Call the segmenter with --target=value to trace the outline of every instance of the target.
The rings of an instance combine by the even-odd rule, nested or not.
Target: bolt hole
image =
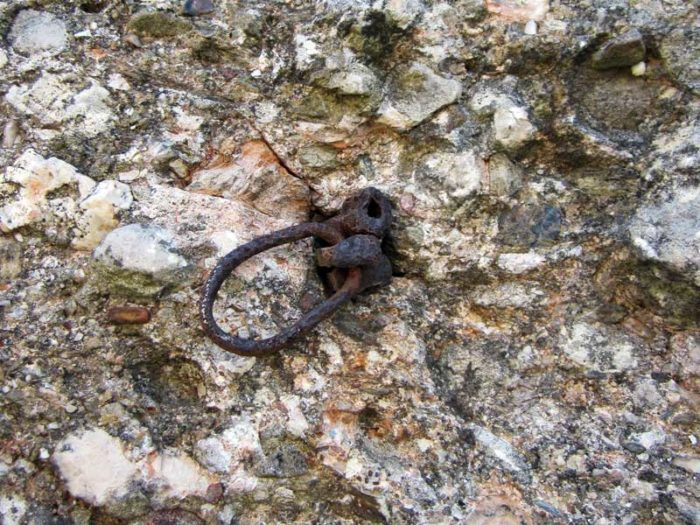
[[[381,206],[376,200],[372,198],[369,202],[367,210],[369,217],[374,218],[380,218],[382,214]]]

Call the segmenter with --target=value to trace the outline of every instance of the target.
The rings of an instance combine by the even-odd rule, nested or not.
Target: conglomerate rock
[[[271,523],[657,524],[700,523],[700,413],[700,185],[699,22],[696,4],[682,0],[528,0],[386,1],[0,0],[0,164],[0,520],[4,524],[246,524]],[[197,308],[202,282],[221,256],[256,236],[337,212],[345,199],[368,185],[381,189],[392,200],[394,223],[385,248],[395,272],[391,285],[358,296],[304,339],[268,358],[243,357],[225,352],[204,337]],[[325,297],[315,266],[311,239],[261,253],[235,270],[220,291],[214,314],[225,329],[245,337],[271,336]]]

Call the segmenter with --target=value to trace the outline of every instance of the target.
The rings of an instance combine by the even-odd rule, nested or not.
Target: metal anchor
[[[264,356],[281,349],[292,341],[306,334],[319,323],[332,315],[341,305],[368,288],[389,283],[392,275],[391,263],[381,249],[382,240],[389,230],[391,222],[391,206],[388,198],[377,189],[369,187],[345,201],[338,215],[323,222],[309,222],[300,224],[258,237],[232,251],[222,258],[211,272],[204,286],[199,306],[202,325],[205,332],[217,345],[226,350],[242,356]],[[307,312],[297,321],[270,338],[257,340],[242,338],[225,332],[216,322],[213,315],[213,305],[219,289],[235,268],[253,256],[277,246],[314,236],[330,246],[315,250],[317,265],[331,269],[328,278],[333,295]]]

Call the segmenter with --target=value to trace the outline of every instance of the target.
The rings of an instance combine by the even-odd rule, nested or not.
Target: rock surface
[[[531,0],[240,2],[194,0],[41,2],[0,2],[0,114],[0,521],[4,524],[405,524],[671,524],[700,522],[698,393],[700,388],[700,180],[699,37],[696,5],[682,0],[624,2]],[[345,199],[366,186],[380,187],[392,200],[394,223],[385,249],[395,271],[392,284],[358,296],[310,334],[272,357],[252,358],[227,353],[204,337],[197,308],[203,282],[220,257],[257,236],[336,213]],[[224,329],[245,337],[270,337],[325,297],[315,266],[312,239],[259,254],[235,270],[221,290],[213,312]]]

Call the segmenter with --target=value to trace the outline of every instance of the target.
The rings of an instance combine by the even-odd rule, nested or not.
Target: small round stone
[[[646,63],[643,61],[636,64],[631,67],[631,71],[632,75],[639,77],[639,76],[643,76],[646,72]]]
[[[204,14],[211,13],[214,9],[214,3],[210,0],[187,0],[184,5],[184,14],[191,16],[198,16]]]

